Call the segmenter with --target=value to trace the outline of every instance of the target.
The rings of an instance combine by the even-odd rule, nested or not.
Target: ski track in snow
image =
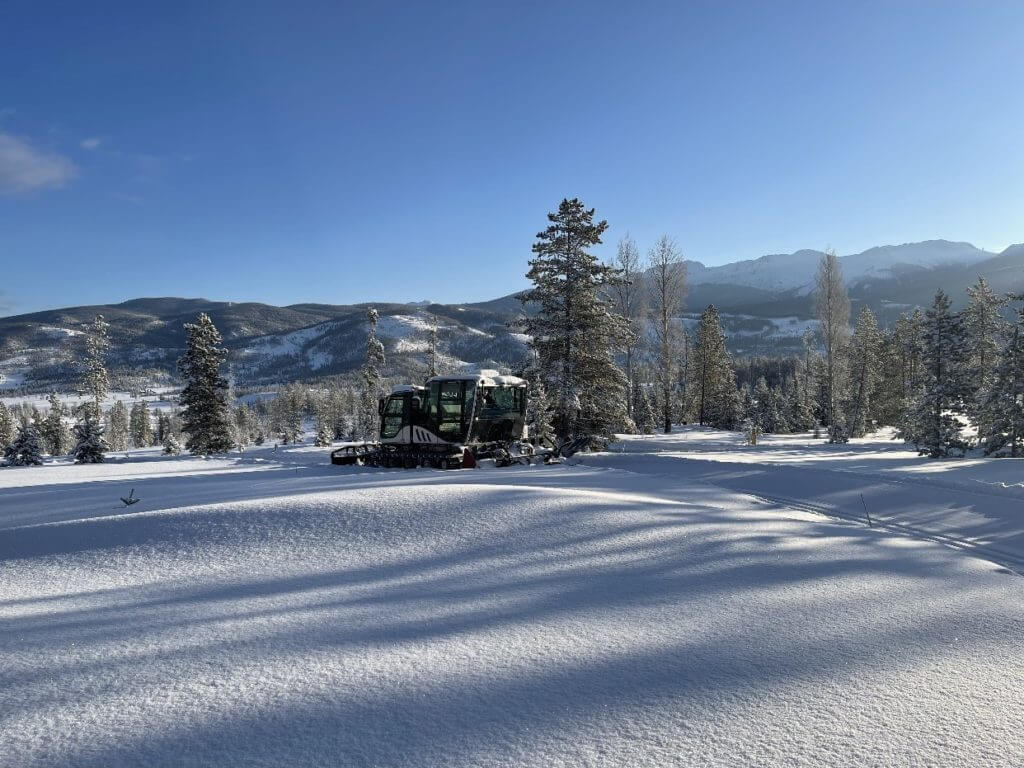
[[[680,460],[670,438],[625,441],[626,452],[585,457],[585,464],[440,472],[331,467],[322,448],[263,448],[222,459],[159,458],[153,452],[106,465],[0,469],[0,765],[6,767],[221,766],[1019,766],[1024,763],[1024,600],[1020,579],[988,561],[926,542],[763,502],[721,486],[721,473],[757,471],[758,465]],[[793,496],[814,495],[818,469],[761,467]],[[132,487],[143,501],[127,510],[116,500]],[[871,485],[864,477],[831,472],[852,484]]]

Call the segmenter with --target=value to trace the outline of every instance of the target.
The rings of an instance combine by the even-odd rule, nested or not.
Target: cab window
[[[393,396],[388,399],[382,418],[382,427],[381,434],[382,438],[394,438],[400,431],[403,425],[403,416],[406,397],[402,396]]]

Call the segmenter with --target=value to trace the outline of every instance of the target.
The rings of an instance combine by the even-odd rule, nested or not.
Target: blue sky
[[[674,236],[687,257],[714,264],[807,247],[853,252],[875,245],[943,237],[997,250],[1024,239],[1024,3],[935,2],[391,3],[298,2],[50,3],[15,0],[4,4],[0,72],[0,314],[161,294],[285,303],[390,300],[474,301],[524,288],[531,243],[562,196],[579,196],[611,224],[603,254],[628,230],[645,251],[662,232]]]

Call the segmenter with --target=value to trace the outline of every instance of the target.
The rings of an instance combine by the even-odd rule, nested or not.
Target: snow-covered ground
[[[709,484],[840,517],[885,524],[910,535],[927,536],[955,545],[970,547],[1024,573],[1024,460],[973,457],[938,460],[922,458],[889,430],[842,445],[831,445],[810,435],[761,436],[758,446],[748,446],[742,434],[687,426],[670,435],[624,436],[611,453],[584,459],[590,465],[620,467],[647,474],[664,474],[681,482]]]
[[[759,499],[691,477],[683,467],[798,472],[807,479],[842,463],[836,455],[772,464],[716,460],[751,452],[710,435],[684,434],[626,441],[625,449],[572,465],[435,472],[330,467],[322,448],[261,448],[223,459],[161,458],[154,453],[94,467],[54,466],[0,470],[0,758],[2,766],[654,766],[1019,766],[1024,763],[1024,582],[1006,568],[960,550]],[[702,441],[705,462],[676,457]],[[132,489],[142,501],[126,510],[117,499]],[[806,488],[787,488],[789,498],[810,495]],[[829,454],[816,446],[792,452]]]

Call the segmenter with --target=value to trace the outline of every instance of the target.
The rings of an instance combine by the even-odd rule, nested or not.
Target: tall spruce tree
[[[97,315],[91,324],[87,333],[85,344],[86,348],[83,369],[83,388],[91,395],[93,419],[98,423],[102,415],[102,402],[109,390],[109,377],[106,360],[110,347],[109,332],[109,325],[101,315]]]
[[[962,416],[970,391],[967,342],[962,315],[952,312],[950,298],[940,289],[925,316],[923,361],[924,383],[922,391],[912,410],[904,437],[918,448],[919,453],[935,457],[943,457],[955,452],[962,454],[969,446],[969,440],[965,436]]]
[[[1014,326],[1008,343],[1000,356],[993,380],[988,390],[985,405],[987,431],[981,434],[987,455],[1018,457],[1024,456],[1024,309],[1022,309]]]
[[[181,394],[183,429],[187,436],[186,449],[194,455],[229,452],[233,444],[231,417],[228,399],[229,382],[220,372],[228,351],[221,346],[222,339],[212,320],[206,313],[201,313],[195,323],[185,324],[187,337],[185,353],[178,363],[179,370],[186,381],[186,385]]]
[[[538,312],[524,320],[525,331],[532,337],[532,346],[538,357],[548,391],[552,398],[554,428],[560,437],[575,437],[587,435],[609,436],[626,425],[628,418],[625,403],[626,378],[615,362],[615,350],[621,348],[630,331],[628,323],[605,297],[612,286],[622,279],[617,270],[599,262],[589,249],[601,243],[601,236],[608,226],[606,221],[594,222],[594,209],[587,209],[579,199],[563,199],[557,212],[547,215],[551,225],[539,234],[532,248],[534,255],[527,275],[534,287],[521,295],[522,302],[535,304]]]
[[[636,388],[636,404],[634,410],[636,417],[636,428],[640,434],[652,434],[656,426],[656,418],[654,409],[652,405],[647,386],[641,385]]]
[[[128,411],[123,400],[117,400],[106,414],[106,434],[108,445],[112,451],[124,451],[129,447],[130,425]]]
[[[526,417],[526,422],[530,442],[536,446],[549,446],[554,447],[556,438],[551,423],[551,409],[546,389],[538,368],[535,364],[530,366],[526,373],[528,384],[528,393]]]
[[[825,421],[829,428],[830,442],[843,442],[847,435],[840,406],[846,382],[844,360],[845,346],[849,333],[850,302],[843,279],[841,268],[835,252],[830,249],[823,254],[816,277],[815,306],[825,353],[824,407]]]
[[[42,422],[40,431],[47,449],[52,456],[65,456],[72,447],[72,435],[65,421],[67,409],[55,393],[51,393],[48,398],[48,412]]]
[[[648,257],[648,272],[654,329],[661,411],[662,426],[666,434],[671,433],[672,417],[675,410],[676,390],[682,343],[682,330],[679,322],[686,286],[686,268],[678,248],[670,237],[663,235],[651,250]]]
[[[698,422],[702,425],[708,425],[726,429],[734,429],[743,415],[731,360],[717,310],[714,305],[709,305],[702,314],[698,325],[694,350],[694,395]]]
[[[153,433],[149,408],[145,400],[140,400],[132,405],[129,416],[129,427],[133,444],[137,447],[150,447],[153,443]]]
[[[849,386],[847,399],[845,405],[847,434],[851,437],[862,437],[867,433],[874,394],[880,378],[880,369],[881,337],[874,314],[865,305],[859,314],[856,328],[849,348]]]
[[[1006,324],[1000,312],[1006,304],[1006,299],[994,293],[984,278],[979,276],[977,282],[968,289],[969,303],[964,312],[964,322],[969,353],[968,368],[970,379],[970,390],[967,403],[967,412],[976,426],[981,439],[993,432],[991,425],[988,405],[990,401],[989,394],[994,384],[1000,362],[1000,352],[1006,333]]]
[[[14,438],[15,432],[14,420],[10,411],[4,403],[0,401],[0,452],[4,451]]]
[[[428,338],[428,352],[426,374],[425,378],[428,379],[438,376],[439,371],[438,364],[438,323],[436,314],[433,316]]]
[[[367,312],[368,328],[365,359],[361,374],[357,427],[360,437],[365,440],[376,439],[379,429],[379,416],[378,409],[379,399],[383,392],[383,369],[385,365],[384,347],[375,334],[379,317],[376,309],[370,308]]]

